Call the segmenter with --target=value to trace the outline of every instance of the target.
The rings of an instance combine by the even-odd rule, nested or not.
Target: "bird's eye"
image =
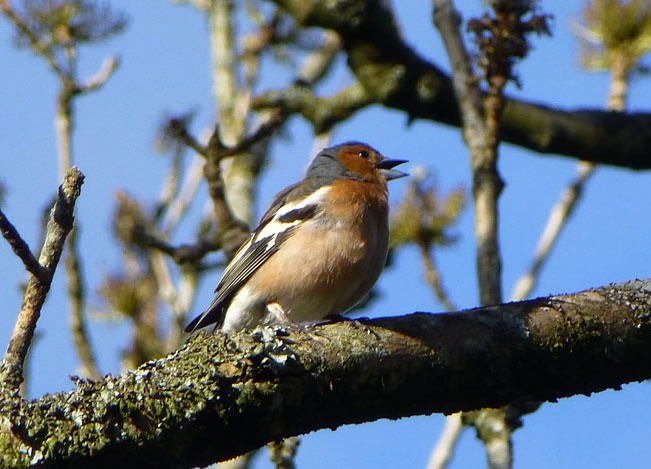
[[[369,152],[365,150],[361,150],[358,155],[360,157],[366,159],[370,157]]]

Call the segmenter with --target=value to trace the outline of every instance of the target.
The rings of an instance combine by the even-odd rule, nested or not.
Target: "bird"
[[[255,328],[259,324],[279,324],[293,325],[316,323],[329,317],[341,316],[366,296],[379,277],[386,261],[389,242],[387,181],[408,175],[393,168],[408,161],[387,158],[366,143],[351,141],[322,149],[313,159],[301,181],[284,189],[276,195],[258,225],[225,268],[215,290],[215,299],[205,311],[190,322],[184,330],[190,333],[212,324],[226,333]]]

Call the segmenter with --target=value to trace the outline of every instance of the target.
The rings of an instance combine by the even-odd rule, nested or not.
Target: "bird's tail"
[[[211,305],[200,315],[195,318],[186,326],[185,331],[187,333],[191,333],[197,330],[212,324],[215,324],[215,329],[219,328],[222,326],[224,319],[224,311],[225,309],[222,301],[215,299]]]

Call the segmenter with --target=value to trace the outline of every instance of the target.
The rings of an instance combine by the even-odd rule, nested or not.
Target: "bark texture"
[[[0,467],[110,468],[115,467],[162,468],[194,467],[229,458],[275,440],[320,429],[387,418],[494,407],[525,400],[553,401],[562,397],[620,387],[624,383],[651,378],[651,278],[569,294],[445,314],[414,313],[407,316],[322,325],[311,330],[318,336],[266,328],[230,336],[200,334],[164,359],[149,362],[134,371],[93,382],[79,379],[75,391],[49,395],[28,403],[14,391],[0,387]]]

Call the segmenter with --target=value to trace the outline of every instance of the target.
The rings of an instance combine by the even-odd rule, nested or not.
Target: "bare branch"
[[[269,115],[268,119],[261,124],[254,132],[246,136],[234,145],[217,151],[215,153],[215,157],[221,160],[221,159],[238,154],[251,149],[255,144],[270,136],[285,122],[286,118],[281,111],[276,111]]]
[[[0,230],[3,236],[9,243],[13,251],[22,261],[27,271],[36,277],[40,279],[44,272],[41,266],[33,255],[28,245],[22,238],[14,226],[7,218],[0,207]]]
[[[3,360],[1,380],[17,388],[23,379],[23,366],[24,360],[31,343],[42,306],[50,287],[52,279],[63,249],[66,237],[72,228],[74,218],[73,213],[76,200],[79,196],[84,175],[74,166],[67,173],[62,184],[59,188],[57,200],[52,210],[48,224],[46,239],[38,260],[43,270],[43,275],[37,278],[33,276],[29,279],[21,307],[9,344],[8,349]]]
[[[187,129],[185,119],[179,118],[170,118],[167,124],[167,131],[172,136],[177,138],[186,145],[194,150],[196,153],[205,157],[207,153],[207,147],[199,142]]]
[[[433,449],[428,462],[427,469],[443,469],[448,466],[452,458],[458,440],[462,433],[464,426],[462,419],[462,413],[456,413],[447,416],[442,434]]]
[[[85,285],[80,256],[78,250],[77,238],[78,232],[78,228],[74,228],[69,234],[68,239],[67,255],[65,256],[64,263],[66,269],[68,288],[68,294],[70,306],[70,326],[75,347],[81,363],[81,370],[80,374],[84,377],[88,377],[94,379],[99,379],[101,376],[89,338],[85,322],[85,316],[86,312],[85,308],[86,300]]]
[[[83,85],[79,86],[79,92],[82,93],[96,91],[108,80],[119,66],[120,62],[118,57],[113,56],[105,59],[99,71],[93,76],[88,79]]]
[[[360,83],[356,83],[330,97],[318,97],[307,87],[300,84],[294,85],[282,90],[269,91],[257,96],[253,99],[253,107],[257,109],[280,108],[285,114],[299,113],[313,125],[315,134],[327,133],[333,126],[349,117],[355,112],[371,103],[371,98]]]
[[[511,295],[511,300],[518,301],[527,298],[534,288],[541,270],[558,238],[561,231],[566,224],[574,210],[587,181],[594,172],[597,166],[588,162],[580,162],[577,166],[577,174],[574,180],[563,190],[549,215],[547,223],[541,235],[535,250],[534,257],[529,268],[516,282]]]
[[[436,296],[448,312],[449,311],[453,311],[457,309],[443,285],[440,274],[433,256],[430,250],[430,246],[426,241],[422,241],[417,243],[421,256],[422,261],[426,271],[426,279],[432,288]]]
[[[176,195],[171,197],[165,204],[166,208],[164,215],[160,223],[160,230],[168,235],[176,228],[190,205],[203,178],[203,162],[200,155],[194,157],[194,158],[186,172],[182,186]],[[170,177],[174,177],[175,171],[174,166],[171,170]]]

